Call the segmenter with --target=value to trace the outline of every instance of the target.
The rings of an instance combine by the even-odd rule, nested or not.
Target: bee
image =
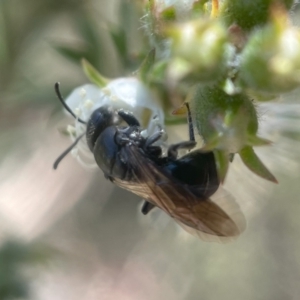
[[[220,183],[217,172],[216,164],[213,152],[203,152],[199,149],[192,151],[196,144],[190,112],[188,107],[189,140],[168,146],[166,156],[156,142],[160,142],[165,131],[161,128],[149,136],[145,137],[139,122],[131,112],[120,109],[116,109],[108,105],[104,105],[94,110],[88,121],[78,118],[65,102],[60,92],[58,82],[55,87],[58,98],[67,111],[81,123],[86,125],[86,132],[77,138],[74,143],[57,158],[53,166],[55,170],[63,158],[71,151],[81,138],[86,137],[87,144],[104,176],[114,184],[139,196],[145,200],[141,211],[145,215],[156,207],[162,210],[177,221],[180,225],[193,234],[205,240],[209,237],[216,237],[220,240],[227,237],[236,237],[244,230],[244,218],[238,206],[232,198],[228,197],[224,204],[220,205],[209,198],[219,189]],[[189,150],[189,152],[181,157],[177,156],[180,149]]]

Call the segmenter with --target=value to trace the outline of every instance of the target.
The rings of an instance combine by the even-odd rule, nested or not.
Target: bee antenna
[[[86,133],[81,134],[77,139],[76,137],[76,139],[60,156],[56,159],[53,165],[53,169],[55,169],[56,170],[59,164],[66,155],[76,146],[79,141],[84,135]]]
[[[60,92],[59,85],[60,85],[59,82],[56,82],[55,85],[55,91],[58,98],[64,107],[74,118],[78,120],[78,122],[83,123],[81,124],[86,124],[88,123],[84,121],[75,115],[74,113],[66,103],[63,98]]]

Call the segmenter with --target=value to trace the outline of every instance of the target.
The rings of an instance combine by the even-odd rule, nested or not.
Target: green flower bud
[[[224,90],[217,86],[204,86],[198,85],[190,96],[190,105],[196,127],[205,144],[203,150],[214,150],[219,178],[223,182],[227,172],[230,158],[229,154],[238,153],[247,167],[256,174],[272,182],[277,182],[277,180],[259,159],[251,146],[260,146],[269,144],[269,141],[257,136],[258,125],[257,112],[251,100],[244,94],[227,95]]]
[[[199,134],[203,139],[206,145],[205,148],[213,149],[217,149],[231,153],[239,152],[251,139],[250,137],[255,137],[259,139],[256,135],[258,128],[258,122],[255,108],[251,100],[244,94],[228,95],[219,86],[204,86],[198,85],[190,96],[190,103],[194,121]],[[253,139],[257,143],[259,142],[253,138]]]
[[[255,153],[252,146],[260,146],[269,144],[269,141],[257,136],[258,124],[256,110],[253,104],[247,96],[242,94],[236,95],[228,95],[220,88],[216,86],[204,87],[198,85],[190,96],[190,107],[195,126],[203,139],[205,144],[202,148],[203,151],[207,150],[214,151],[219,179],[224,182],[229,166],[229,161],[232,161],[234,153],[238,153],[246,166],[257,175],[267,180],[277,183],[276,179],[264,164],[260,160]],[[176,114],[182,114],[186,112],[183,106],[173,112]]]
[[[277,11],[274,15],[272,22],[261,30],[256,31],[250,38],[241,55],[240,71],[239,76],[242,85],[263,93],[282,93],[287,92],[299,86],[300,82],[300,30],[289,25],[282,11]]]
[[[228,55],[227,32],[220,22],[214,20],[198,19],[198,20],[175,25],[166,29],[166,36],[170,38],[171,42],[171,55],[172,59],[170,63],[170,69],[169,76],[178,80],[192,74],[195,79],[208,81],[215,80],[223,74],[226,68],[226,59]]]
[[[245,30],[249,30],[259,25],[265,24],[269,19],[269,12],[271,5],[275,3],[283,5],[286,9],[290,8],[294,1],[292,0],[238,0],[226,0],[223,4],[221,10],[221,15],[225,20],[228,26],[232,24],[236,24]]]
[[[150,0],[149,3],[149,7],[151,11],[152,15],[154,15],[157,20],[158,21],[181,20],[190,17],[191,14],[194,7],[194,0],[180,1],[182,0]]]

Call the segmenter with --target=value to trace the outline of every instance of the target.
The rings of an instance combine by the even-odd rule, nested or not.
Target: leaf
[[[91,18],[92,17],[87,14],[81,14],[77,19],[77,25],[81,35],[85,41],[86,41],[91,45],[98,45],[99,41],[99,34],[97,31],[97,27],[94,23]]]
[[[83,69],[86,75],[90,80],[92,82],[102,88],[106,86],[108,84],[109,80],[100,74],[86,59],[82,59],[82,61],[81,61]]]
[[[88,50],[84,57],[92,64],[98,68],[102,69],[107,61],[107,58],[105,58],[105,49],[107,46],[107,44],[99,33],[99,30],[91,15],[83,13],[77,17],[76,22],[77,27],[82,39],[85,43]]]
[[[83,57],[87,57],[87,51],[83,50],[74,49],[66,46],[58,45],[53,45],[54,49],[63,56],[65,57],[71,61],[77,64],[80,62]]]
[[[229,164],[229,157],[227,153],[221,150],[214,150],[214,154],[216,161],[218,175],[221,182],[222,184],[224,181],[228,170]]]
[[[248,135],[247,140],[247,145],[250,146],[261,146],[270,145],[272,142],[266,139],[259,137],[255,135]]]
[[[109,32],[110,36],[117,51],[121,59],[122,59],[123,65],[126,65],[127,61],[128,51],[126,35],[125,30],[121,28],[111,28]]]
[[[253,172],[257,175],[265,179],[275,183],[278,183],[277,179],[270,172],[261,161],[255,153],[252,147],[248,146],[245,146],[239,153],[242,160],[247,167]]]
[[[147,76],[149,72],[152,68],[154,64],[155,60],[155,48],[153,48],[148,54],[144,60],[143,61],[140,67],[136,72],[136,73],[140,78],[143,82],[146,82],[147,78]]]

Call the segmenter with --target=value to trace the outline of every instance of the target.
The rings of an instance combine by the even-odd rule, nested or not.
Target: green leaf
[[[100,74],[86,59],[82,59],[82,66],[85,73],[89,80],[97,85],[102,88],[106,86],[108,84],[109,80]]]
[[[127,60],[128,52],[127,42],[125,30],[121,28],[111,28],[109,32],[110,36],[117,51],[119,55],[123,62],[123,65],[126,65]]]
[[[228,170],[229,164],[229,157],[227,153],[223,151],[219,150],[214,150],[214,154],[216,161],[218,175],[221,182],[222,184],[224,181]]]
[[[53,45],[54,49],[63,56],[70,60],[71,61],[77,64],[80,62],[83,57],[87,57],[87,51],[83,50],[74,49],[66,46],[58,45]]]
[[[90,14],[82,13],[76,18],[76,26],[87,48],[87,52],[84,57],[92,64],[98,68],[103,68],[105,64],[105,49],[107,45],[102,36],[99,32],[98,27]]]
[[[155,60],[155,48],[153,48],[148,54],[144,60],[143,61],[140,67],[136,72],[136,73],[140,78],[143,82],[147,82],[147,76],[149,72],[152,68],[154,64]]]
[[[218,146],[220,141],[220,137],[216,134],[211,136],[205,141],[205,144],[203,148],[201,148],[205,151],[210,151],[216,149]]]
[[[154,64],[152,69],[151,70],[150,80],[151,82],[160,83],[164,83],[168,66],[168,61],[164,60],[159,60],[161,61],[158,61]]]
[[[265,166],[258,157],[255,153],[252,147],[248,146],[245,146],[239,153],[242,160],[247,167],[253,172],[257,175],[265,179],[275,183],[278,183],[277,179],[274,176]]]
[[[58,252],[41,243],[33,243],[27,244],[14,240],[5,241],[0,248],[0,300],[8,299],[26,299],[29,295],[30,281],[29,283],[30,278],[24,270],[28,270],[46,263]]]
[[[266,139],[259,137],[255,135],[248,135],[247,140],[247,145],[250,146],[263,146],[270,145],[272,142]]]
[[[98,45],[99,41],[99,34],[97,31],[97,27],[94,23],[90,15],[86,14],[81,14],[77,19],[77,25],[80,33],[84,40],[88,42],[91,45]]]

